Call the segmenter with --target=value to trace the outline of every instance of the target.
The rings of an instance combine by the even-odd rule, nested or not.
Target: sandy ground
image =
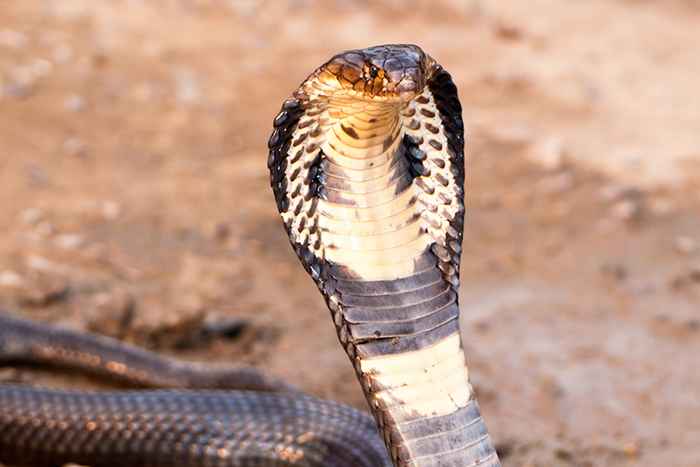
[[[256,364],[315,394],[364,407],[364,401],[320,297],[288,247],[267,183],[265,142],[279,104],[314,67],[339,50],[388,42],[417,42],[451,71],[459,86],[468,134],[468,213],[462,274],[463,331],[470,367],[485,416],[507,466],[700,466],[700,92],[700,4],[693,0],[664,0],[369,2],[347,0],[334,2],[179,1],[5,0],[0,15],[0,305],[26,317],[109,334],[180,358]],[[96,383],[81,378],[5,369],[0,378],[66,387],[90,387]],[[250,323],[238,339],[197,339],[199,324],[233,317]]]

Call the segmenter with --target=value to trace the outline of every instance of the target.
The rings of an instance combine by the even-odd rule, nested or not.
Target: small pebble
[[[13,271],[9,270],[0,271],[0,286],[5,287],[18,287],[22,285],[24,281],[20,275]]]
[[[33,82],[31,83],[26,83],[8,82],[4,84],[0,82],[0,84],[3,84],[0,88],[0,97],[9,97],[21,99],[30,96],[34,90]]]
[[[38,79],[42,78],[46,76],[51,72],[53,68],[53,64],[48,60],[41,58],[39,58],[32,61],[25,69],[28,74],[32,76],[33,79]]]
[[[601,200],[607,202],[615,201],[621,197],[624,192],[624,187],[620,185],[607,185],[600,189],[598,194]]]
[[[83,97],[77,94],[73,94],[68,97],[64,102],[64,106],[67,110],[75,112],[82,111],[85,107],[85,101]]]
[[[27,36],[23,33],[16,31],[8,29],[2,29],[0,32],[0,46],[16,49],[21,49],[26,45],[28,41]]]
[[[63,148],[66,153],[71,156],[81,157],[85,155],[86,151],[86,145],[83,141],[76,137],[72,137],[64,141]]]
[[[635,458],[639,456],[640,452],[640,444],[635,441],[631,441],[623,444],[622,449],[623,453],[628,457]]]
[[[175,94],[177,100],[182,103],[193,103],[199,101],[202,93],[197,77],[193,71],[188,69],[183,69],[175,72],[174,76]]]
[[[81,235],[75,234],[63,234],[57,236],[54,240],[55,244],[61,248],[68,250],[75,249],[79,247],[84,243],[84,239]]]
[[[498,38],[505,40],[512,41],[517,41],[523,38],[523,32],[517,25],[501,20],[494,27],[494,32]]]
[[[696,283],[700,283],[700,264],[691,267],[689,274],[689,276],[690,280]]]
[[[671,279],[670,283],[670,287],[675,290],[680,290],[690,286],[694,286],[700,283],[700,265],[696,265],[687,270],[682,272]]]
[[[554,455],[558,460],[565,461],[569,461],[573,459],[573,453],[570,451],[566,449],[562,448],[556,448],[554,451]]]
[[[31,163],[26,168],[27,177],[31,183],[37,186],[44,186],[48,185],[50,181],[49,177],[49,173],[42,167]]]
[[[529,152],[531,156],[547,170],[554,171],[560,170],[564,166],[566,157],[566,151],[562,140],[557,137],[550,137],[537,142]]]
[[[102,214],[104,218],[110,220],[114,220],[118,218],[121,212],[121,208],[120,204],[114,201],[106,201],[102,203]]]
[[[64,272],[64,268],[42,256],[35,255],[31,255],[27,258],[26,263],[27,267],[34,270],[43,272],[54,273],[58,272],[59,273]]]
[[[661,216],[671,214],[674,210],[674,206],[672,201],[666,198],[660,198],[650,201],[650,210],[654,215]]]
[[[491,327],[490,323],[484,320],[480,320],[473,323],[473,326],[476,332],[482,334],[487,332],[490,331]]]
[[[618,219],[626,221],[634,220],[639,218],[642,212],[641,206],[639,202],[631,199],[627,199],[618,202],[612,206],[611,211],[612,216]]]
[[[677,252],[681,254],[688,255],[693,253],[697,250],[698,246],[698,242],[694,238],[687,236],[678,236],[674,241],[674,246]]]
[[[231,339],[238,337],[242,332],[249,328],[251,324],[248,320],[236,317],[217,316],[209,313],[202,324],[201,333],[201,338],[205,339],[209,337],[221,337]]]
[[[222,222],[218,222],[214,227],[213,237],[218,241],[224,241],[229,238],[231,234],[231,230],[228,224]]]
[[[627,268],[623,265],[618,263],[605,263],[601,268],[601,272],[614,278],[619,281],[625,280],[628,276],[628,272]]]
[[[47,221],[44,221],[37,224],[33,232],[40,237],[47,237],[53,234],[55,231],[54,225]]]
[[[41,209],[37,208],[30,208],[23,210],[20,216],[23,223],[31,225],[34,225],[42,219],[44,213]]]

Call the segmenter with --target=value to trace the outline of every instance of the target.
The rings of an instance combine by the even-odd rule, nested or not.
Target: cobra
[[[268,164],[275,199],[292,246],[325,299],[340,342],[351,361],[375,421],[349,407],[287,390],[283,383],[248,372],[229,374],[226,386],[278,391],[268,393],[244,391],[205,392],[197,391],[89,393],[64,392],[13,386],[0,387],[0,461],[50,465],[70,461],[93,465],[368,466],[391,465],[404,467],[500,465],[469,382],[459,327],[459,269],[463,227],[464,143],[461,109],[456,88],[448,72],[416,45],[386,45],[340,53],[314,71],[282,105],[269,140]],[[177,363],[113,341],[54,330],[6,318],[0,336],[0,350],[16,359],[81,367],[142,384],[160,385],[163,381],[191,381],[190,387],[217,387],[210,369]]]

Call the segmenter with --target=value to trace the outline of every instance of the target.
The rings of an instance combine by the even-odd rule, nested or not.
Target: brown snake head
[[[500,466],[469,381],[459,327],[459,272],[464,212],[464,130],[457,90],[449,73],[416,45],[385,45],[340,53],[314,71],[283,104],[268,144],[270,151],[268,162],[276,202],[293,248],[323,294],[340,342],[352,363],[395,466],[409,467],[448,466]]]
[[[337,88],[337,92],[344,92],[359,99],[398,100],[408,102],[421,92],[433,70],[435,62],[416,45],[385,45],[363,49],[347,51],[336,55],[319,69],[317,78],[325,84]]]

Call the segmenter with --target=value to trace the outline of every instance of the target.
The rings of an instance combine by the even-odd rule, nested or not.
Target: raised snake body
[[[340,53],[312,73],[283,105],[268,144],[272,189],[293,248],[325,297],[340,341],[351,360],[394,466],[500,466],[469,383],[459,330],[458,285],[463,222],[464,144],[460,102],[450,75],[418,46],[387,45]],[[298,394],[156,392],[95,394],[69,393],[14,387],[0,388],[0,460],[48,465],[69,461],[98,465],[308,465],[367,466],[388,464],[388,459],[365,415],[346,407]],[[279,389],[280,382],[252,378],[256,389]],[[101,342],[88,355],[100,357],[111,344]],[[40,340],[41,332],[25,333],[34,336],[19,341]],[[63,348],[68,342],[58,339],[51,348]],[[91,368],[104,371],[104,365],[93,364]]]

